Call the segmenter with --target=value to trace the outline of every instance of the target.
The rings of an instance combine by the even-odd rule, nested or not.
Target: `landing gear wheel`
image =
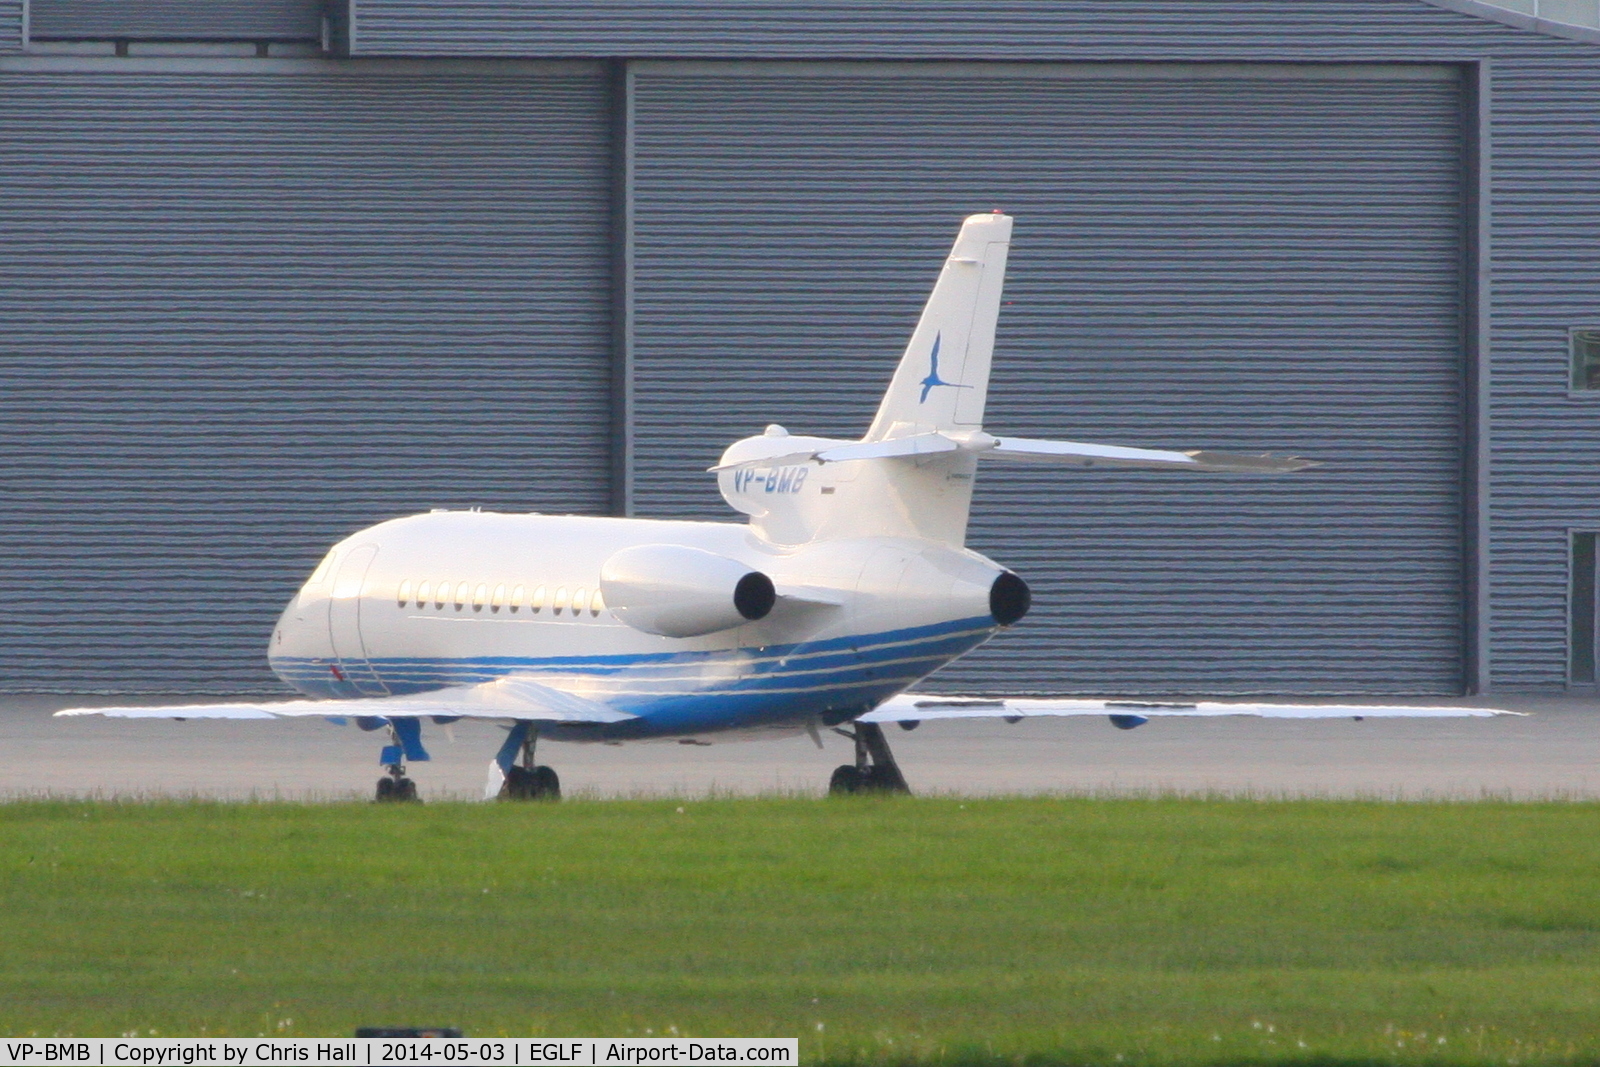
[[[876,793],[905,793],[909,792],[897,769],[875,764],[866,772],[861,787],[861,791]]]
[[[834,731],[852,739],[856,749],[856,763],[837,767],[830,778],[829,796],[839,796],[865,793],[910,795],[910,789],[897,765],[878,724],[855,722],[853,732],[836,728]]]
[[[415,782],[399,773],[392,773],[388,776],[377,781],[375,801],[381,803],[407,802],[412,803],[421,803]]]
[[[380,803],[421,803],[416,784],[410,778],[383,778],[378,781],[375,800]]]
[[[835,769],[831,776],[828,791],[830,796],[840,796],[851,795],[861,792],[864,786],[863,774],[853,765],[841,765]]]
[[[511,800],[560,800],[560,785],[558,776],[552,768],[542,765],[531,768],[514,765],[507,771],[498,799]]]

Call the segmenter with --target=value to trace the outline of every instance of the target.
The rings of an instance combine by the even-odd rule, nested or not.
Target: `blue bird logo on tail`
[[[968,386],[948,382],[940,379],[938,369],[938,360],[942,336],[942,332],[937,334],[930,355],[930,372],[928,376],[921,380],[922,390],[919,400],[919,404],[924,403],[930,390],[936,386],[942,386],[954,388],[971,388]]]

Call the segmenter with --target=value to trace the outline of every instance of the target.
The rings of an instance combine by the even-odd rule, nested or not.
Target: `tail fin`
[[[749,515],[752,529],[765,540],[786,545],[863,536],[917,537],[959,547],[963,545],[979,458],[1088,467],[1120,467],[1285,474],[1317,464],[1294,456],[1233,454],[1206,450],[1175,452],[1065,441],[999,438],[981,431],[1012,220],[998,213],[967,217],[867,435],[855,442],[819,437],[791,437],[781,426],[769,426],[766,434],[733,443],[714,468],[728,504]]]
[[[971,216],[965,220],[864,442],[885,441],[922,433],[981,429],[997,322],[1013,219],[998,212]]]

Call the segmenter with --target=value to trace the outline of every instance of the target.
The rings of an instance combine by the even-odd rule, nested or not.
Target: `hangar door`
[[[726,516],[706,468],[725,442],[777,420],[796,431],[858,436],[867,424],[963,215],[1002,207],[1018,219],[986,425],[994,432],[1160,447],[1292,451],[1324,465],[1294,477],[982,468],[969,544],[1018,570],[1035,588],[1035,612],[1015,630],[937,676],[936,688],[1074,693],[1455,693],[1462,684],[1460,90],[1452,67],[1420,66],[694,64],[639,65],[635,77],[637,469],[640,514]]]
[[[602,511],[607,507],[608,149],[603,81],[592,68],[507,64],[498,69],[337,64],[288,60],[187,61],[106,59],[87,70],[9,68],[0,74],[0,227],[6,250],[0,261],[0,423],[6,439],[0,565],[11,598],[0,618],[0,685],[13,690],[232,691],[275,687],[264,661],[275,616],[332,541],[372,522],[433,507]]]

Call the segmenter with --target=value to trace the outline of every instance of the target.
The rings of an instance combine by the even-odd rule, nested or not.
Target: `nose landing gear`
[[[414,781],[405,776],[405,767],[403,763],[396,762],[388,765],[388,775],[377,782],[375,802],[421,802]]]
[[[417,718],[396,717],[367,723],[359,723],[365,730],[387,725],[390,743],[384,747],[380,755],[380,762],[386,766],[387,776],[377,782],[375,801],[380,803],[395,802],[421,802],[415,783],[405,775],[405,760],[409,758],[424,762],[430,758],[421,743],[420,722]]]
[[[855,764],[840,765],[832,774],[829,785],[829,796],[851,795],[861,793],[910,794],[910,790],[888,746],[881,727],[877,724],[856,722],[851,730],[835,728],[835,732],[852,739],[855,745]]]

